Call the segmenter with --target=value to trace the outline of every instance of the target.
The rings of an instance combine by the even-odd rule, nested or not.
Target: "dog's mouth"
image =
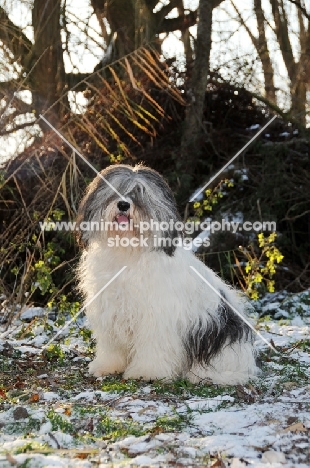
[[[130,218],[127,214],[123,213],[119,213],[115,218],[115,221],[120,225],[124,225],[129,224],[130,220]]]

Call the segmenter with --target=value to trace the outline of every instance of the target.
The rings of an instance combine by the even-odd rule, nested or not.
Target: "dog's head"
[[[85,245],[94,241],[105,241],[116,236],[129,238],[147,236],[152,239],[149,246],[154,249],[154,238],[171,239],[179,238],[180,234],[175,228],[175,223],[180,220],[173,194],[170,188],[161,175],[154,170],[142,165],[132,167],[128,165],[114,165],[106,168],[97,176],[89,186],[85,195],[80,204],[77,221],[79,228],[79,240]],[[160,244],[156,243],[155,249],[163,250],[169,255],[173,254],[175,247],[171,242],[164,241]]]

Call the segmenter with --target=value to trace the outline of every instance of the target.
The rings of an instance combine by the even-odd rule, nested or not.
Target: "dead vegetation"
[[[123,162],[131,164],[142,161],[163,173],[174,190],[181,212],[185,207],[189,194],[225,163],[254,133],[250,128],[252,124],[263,125],[269,118],[267,109],[258,104],[248,91],[228,84],[217,75],[212,75],[206,94],[204,122],[205,129],[202,155],[199,159],[189,190],[185,191],[180,185],[181,170],[179,162],[179,151],[185,105],[182,90],[182,76],[177,69],[162,62],[157,52],[149,48],[140,48],[112,65],[97,71],[83,83],[88,104],[85,112],[73,114],[69,108],[63,107],[64,120],[58,129],[73,146],[99,171],[109,164]],[[75,300],[73,272],[78,253],[73,234],[64,232],[42,232],[38,221],[51,220],[74,220],[79,200],[87,184],[94,176],[93,172],[61,138],[51,131],[42,138],[38,138],[23,153],[3,167],[0,196],[0,210],[2,245],[0,253],[1,271],[1,290],[15,311],[16,304],[60,305]],[[309,287],[308,279],[309,259],[308,242],[309,228],[309,141],[306,133],[302,139],[294,127],[279,120],[269,131],[269,136],[265,135],[241,156],[235,169],[247,168],[249,181],[237,181],[236,187],[212,215],[218,216],[227,209],[231,214],[241,210],[247,220],[268,219],[277,221],[280,234],[280,245],[285,257],[285,264],[278,287],[290,287],[295,291]],[[246,246],[250,238],[227,235],[212,244],[205,261],[231,280],[231,261],[234,250],[240,245]],[[65,98],[60,105],[65,106]]]

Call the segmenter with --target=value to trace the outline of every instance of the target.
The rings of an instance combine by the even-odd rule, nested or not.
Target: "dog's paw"
[[[112,374],[118,374],[123,372],[125,368],[125,363],[111,360],[110,362],[104,362],[101,360],[96,359],[90,363],[88,369],[89,369],[89,373],[95,376],[95,377],[99,377]]]
[[[168,376],[166,372],[155,371],[149,370],[151,369],[133,368],[128,368],[124,373],[123,377],[125,378],[123,379],[137,379],[137,380],[141,379],[145,381],[149,381],[162,380],[166,382],[172,381],[173,377],[172,376]]]

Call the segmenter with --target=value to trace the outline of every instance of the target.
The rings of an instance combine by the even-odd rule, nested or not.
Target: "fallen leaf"
[[[160,426],[156,426],[152,431],[152,435],[157,435],[162,433],[163,431],[163,430]]]
[[[30,403],[37,402],[39,401],[40,397],[38,393],[34,393],[29,399],[29,401]]]
[[[291,390],[293,388],[297,386],[297,383],[292,381],[287,382],[283,383],[283,387],[287,390]]]
[[[0,398],[7,399],[7,397],[5,391],[5,390],[0,388]]]
[[[65,412],[63,413],[67,416],[71,416],[71,409],[72,408],[69,407],[65,408]]]
[[[77,458],[80,459],[85,459],[90,455],[89,451],[88,453],[86,452],[84,453],[78,453],[74,456]]]
[[[303,423],[299,422],[294,424],[293,424],[284,429],[284,432],[306,432],[307,430]]]
[[[225,468],[225,465],[222,459],[217,459],[211,466],[211,468],[215,468],[217,467],[221,468]]]
[[[8,453],[7,452],[6,457],[7,461],[12,465],[17,465],[18,463],[16,459],[11,455]]]

